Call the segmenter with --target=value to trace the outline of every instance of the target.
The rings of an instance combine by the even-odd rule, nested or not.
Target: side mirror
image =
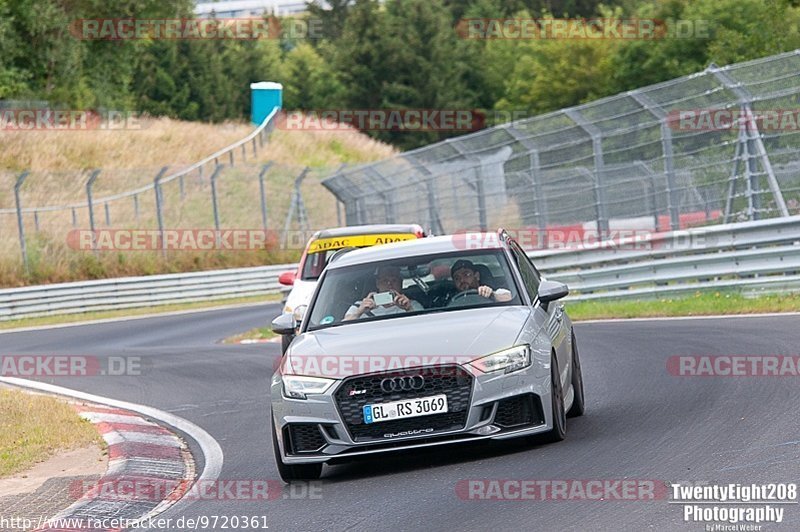
[[[274,333],[281,335],[294,335],[296,324],[293,316],[288,314],[282,314],[274,319],[271,324],[271,328]]]
[[[293,313],[293,317],[296,327],[299,327],[303,320],[305,316],[306,312],[308,308],[308,305],[300,305],[296,307]]]
[[[292,286],[294,282],[296,277],[296,273],[292,271],[288,271],[283,273],[279,276],[278,281],[281,285]]]
[[[543,280],[539,286],[538,293],[539,300],[543,305],[545,309],[550,302],[558,300],[568,295],[569,291],[568,287],[563,283],[555,281]]]

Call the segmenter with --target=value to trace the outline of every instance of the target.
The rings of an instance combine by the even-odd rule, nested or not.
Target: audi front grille
[[[334,395],[337,407],[353,440],[359,442],[389,441],[385,434],[399,435],[410,431],[410,435],[429,436],[442,432],[463,429],[466,423],[472,390],[473,376],[461,367],[453,365],[388,372],[350,377],[342,382]],[[448,412],[439,414],[365,424],[363,417],[363,406],[431,396],[445,393],[447,397]]]

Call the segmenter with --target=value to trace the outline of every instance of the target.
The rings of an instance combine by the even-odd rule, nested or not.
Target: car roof
[[[396,233],[417,234],[423,232],[421,226],[414,224],[372,224],[368,225],[362,225],[332,228],[321,230],[314,234],[312,240],[316,239],[371,234],[377,234],[386,233],[391,234]]]
[[[474,232],[467,235],[461,234],[415,239],[365,248],[355,249],[341,256],[328,265],[327,269],[332,269],[372,262],[433,254],[474,250],[472,251],[503,248],[505,240],[499,238],[497,233]]]

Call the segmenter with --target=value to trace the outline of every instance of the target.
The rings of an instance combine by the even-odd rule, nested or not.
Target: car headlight
[[[521,345],[504,350],[475,360],[468,364],[484,373],[490,373],[502,371],[506,374],[526,368],[531,365],[531,354],[529,345]]]
[[[282,377],[284,397],[295,399],[307,399],[306,394],[321,394],[326,392],[336,380],[317,377],[288,375]]]

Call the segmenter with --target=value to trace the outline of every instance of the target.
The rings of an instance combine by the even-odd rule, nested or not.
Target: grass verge
[[[102,439],[91,423],[80,418],[70,405],[51,397],[31,394],[16,390],[0,389],[0,479],[25,470],[59,452],[72,450],[94,444],[99,446],[103,445]]]
[[[596,319],[662,317],[750,314],[757,313],[774,313],[800,311],[800,294],[779,294],[750,297],[737,292],[696,292],[693,296],[642,300],[598,301],[568,302],[564,305],[574,321]]]
[[[42,317],[0,322],[0,330],[4,330],[29,327],[75,323],[96,320],[131,317],[199,309],[254,303],[264,303],[277,302],[281,300],[281,294],[272,294],[207,301],[165,305],[161,306],[109,311],[93,312],[78,314]]]
[[[268,327],[264,327],[262,328],[255,328],[243,333],[226,338],[222,343],[227,344],[238,344],[245,340],[268,340],[278,336]]]

